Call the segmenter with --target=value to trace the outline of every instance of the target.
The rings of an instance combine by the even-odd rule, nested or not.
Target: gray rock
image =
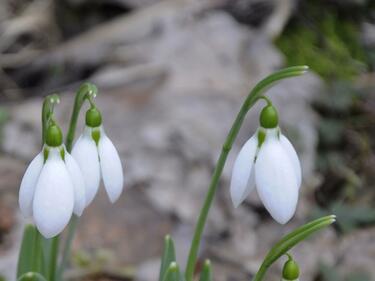
[[[347,276],[353,273],[362,273],[370,276],[370,280],[374,280],[375,276],[375,270],[373,261],[375,256],[375,229],[373,227],[369,229],[357,230],[343,238],[338,247],[338,254],[340,258],[336,266],[338,270],[343,276]]]

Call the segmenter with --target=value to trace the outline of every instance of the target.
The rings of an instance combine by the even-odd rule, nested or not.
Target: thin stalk
[[[49,279],[47,280],[54,281],[56,280],[56,271],[58,255],[59,243],[60,241],[59,236],[55,236],[57,237],[52,238],[51,245],[51,250],[50,255],[51,261],[49,271]]]
[[[83,84],[82,84],[77,92],[71,117],[68,131],[65,144],[68,152],[71,152],[75,134],[78,119],[80,111],[85,100],[88,99],[91,104],[93,98],[97,95],[97,90],[96,86],[90,83],[85,83]]]
[[[276,82],[283,79],[304,74],[308,68],[307,66],[297,66],[295,67],[285,68],[267,77],[258,83],[249,94],[245,100],[234,122],[224,143],[211,180],[203,205],[197,221],[186,266],[185,277],[187,281],[192,281],[194,273],[197,257],[201,239],[211,205],[226,161],[229,153],[241,127],[247,113],[253,106],[261,96],[263,92]]]
[[[97,89],[96,86],[90,83],[83,83],[80,87],[76,95],[73,109],[70,121],[70,123],[65,143],[67,151],[70,153],[72,149],[78,118],[82,107],[85,100],[89,100],[90,104],[92,103],[92,99],[96,97],[97,93]],[[57,276],[57,280],[61,280],[63,273],[68,261],[70,255],[72,242],[74,238],[75,233],[78,220],[77,216],[73,214],[73,216],[69,224],[68,228],[68,232],[63,251],[61,262],[58,271]]]
[[[38,232],[40,231],[36,231],[34,241],[34,249],[33,254],[34,252],[34,258],[32,262],[32,271],[36,272],[40,272],[41,271],[42,259],[41,261],[42,253],[42,242],[43,236]]]
[[[74,214],[69,224],[68,232],[63,251],[61,262],[58,270],[57,279],[58,281],[62,279],[62,276],[68,261],[70,255],[72,242],[74,237],[77,225],[78,219],[79,218],[75,215]]]

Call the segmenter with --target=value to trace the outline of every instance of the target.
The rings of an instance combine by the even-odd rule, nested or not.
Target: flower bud
[[[99,127],[102,123],[102,119],[101,114],[97,108],[93,107],[86,112],[86,116],[85,121],[86,119],[86,125],[90,127]]]
[[[260,115],[260,125],[264,128],[268,129],[275,128],[278,126],[278,114],[276,109],[273,105],[269,104],[263,108]]]
[[[62,145],[63,139],[62,132],[58,125],[54,124],[52,125],[51,125],[47,128],[46,139],[46,144],[51,147],[57,147],[61,145]]]
[[[289,258],[287,262],[284,265],[282,273],[282,278],[283,280],[292,281],[298,280],[299,276],[299,267],[297,263],[293,260],[291,256],[289,256]]]

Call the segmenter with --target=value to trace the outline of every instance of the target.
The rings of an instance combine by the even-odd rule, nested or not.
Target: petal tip
[[[238,208],[241,204],[243,200],[239,200],[235,198],[232,196],[231,195],[231,200],[234,208]]]
[[[108,197],[111,203],[114,204],[120,197],[122,193],[122,191],[117,195],[113,195],[112,193],[108,193]]]
[[[79,217],[81,217],[83,213],[83,209],[81,210],[74,210],[74,214]]]

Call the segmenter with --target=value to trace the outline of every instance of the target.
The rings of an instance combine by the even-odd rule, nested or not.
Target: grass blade
[[[200,277],[200,281],[212,281],[212,275],[211,262],[209,260],[205,260],[202,271]]]
[[[166,271],[165,276],[163,280],[164,281],[179,281],[180,279],[180,273],[179,268],[176,262],[171,262],[167,270]]]
[[[47,281],[40,273],[32,272],[27,272],[17,279],[17,281]]]
[[[159,281],[165,280],[164,279],[164,277],[167,271],[171,264],[171,263],[176,261],[175,250],[174,243],[170,235],[166,235],[164,241],[164,249],[162,258],[161,263],[159,277]]]

